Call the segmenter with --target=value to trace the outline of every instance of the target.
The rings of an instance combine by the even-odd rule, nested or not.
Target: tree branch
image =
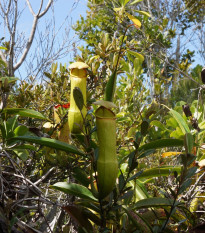
[[[30,11],[34,17],[37,15],[35,14],[29,1],[30,0],[26,0],[28,6]],[[42,4],[42,1],[41,2]]]
[[[39,14],[39,18],[43,16],[45,13],[46,15],[46,13],[50,7],[53,2],[53,0],[49,0],[49,1],[45,9],[42,13]]]
[[[15,44],[16,28],[17,23],[18,9],[17,0],[13,1],[15,2],[15,6],[14,19],[13,26],[12,24],[11,39],[9,53],[9,75],[12,76],[14,75],[14,71],[13,67],[14,61],[14,48]]]
[[[29,1],[30,0],[26,0],[26,1],[31,12],[34,17],[32,28],[29,39],[28,40],[26,47],[21,57],[17,63],[18,64],[14,65],[14,71],[18,69],[22,64],[26,57],[31,47],[33,41],[37,26],[38,20],[40,18],[44,15],[45,15],[48,10],[50,7],[53,1],[54,0],[49,0],[49,1],[45,9],[41,14],[40,12],[42,7],[43,1],[44,0],[41,0],[41,4],[38,12],[37,15],[34,12]]]
[[[24,50],[24,51],[21,57],[17,63],[18,64],[14,65],[14,71],[18,69],[22,64],[26,57],[29,51],[33,41],[37,25],[38,19],[37,15],[36,17],[35,15],[34,18],[32,28],[29,39],[28,40],[26,47]]]
[[[10,10],[11,4],[11,0],[9,0],[9,3],[6,11],[5,12],[2,6],[0,1],[0,7],[5,17],[6,24],[9,32],[11,36],[11,29],[9,24],[8,15]]]
[[[43,0],[41,2],[41,4],[37,14],[38,16],[40,14],[43,4]]]

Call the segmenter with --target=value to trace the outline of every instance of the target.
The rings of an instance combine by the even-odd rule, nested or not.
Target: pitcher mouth
[[[106,119],[104,120],[109,119],[116,119],[116,116],[114,112],[113,112],[109,109],[102,106],[98,108],[95,113],[96,118],[101,119]]]
[[[87,69],[81,69],[73,68],[72,70],[71,68],[70,75],[72,77],[73,77],[81,79],[87,78]]]
[[[73,68],[80,69],[86,69],[90,67],[85,63],[83,62],[75,62],[71,64],[71,66],[70,64],[68,68],[71,69],[75,69]]]

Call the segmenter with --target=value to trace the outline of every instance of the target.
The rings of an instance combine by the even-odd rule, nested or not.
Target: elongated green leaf
[[[0,82],[1,80],[4,84],[5,79],[9,80],[8,81],[8,83],[14,83],[18,80],[20,80],[18,78],[14,77],[9,77],[5,76],[7,77],[0,77]]]
[[[130,181],[137,178],[138,177],[144,172],[142,171],[137,172],[135,175],[134,175],[127,180]]]
[[[137,185],[139,184],[135,184],[135,202],[143,199],[147,198],[147,196],[143,191],[140,186]]]
[[[144,219],[140,215],[136,213],[131,210],[127,209],[129,208],[124,208],[124,209],[127,214],[129,218],[135,226],[139,229],[140,229],[140,232],[146,232],[148,233],[153,232],[151,227],[148,222]]]
[[[97,202],[90,202],[90,200],[80,199],[74,202],[77,203],[75,204],[82,206],[82,207],[86,207],[88,209],[92,210],[97,213],[99,214],[101,210],[100,209],[100,204]]]
[[[0,46],[0,49],[4,50],[8,50],[7,49],[6,47]]]
[[[144,60],[144,56],[136,52],[131,50],[127,50],[127,54],[128,53],[134,56],[139,59],[139,60],[141,64]]]
[[[47,120],[47,118],[39,112],[36,111],[31,109],[17,108],[6,108],[3,110],[3,114],[4,113],[11,115],[18,115],[24,117],[28,117],[40,119],[45,120]]]
[[[143,122],[141,124],[141,135],[145,136],[147,134],[149,126],[149,120],[143,120]]]
[[[44,146],[45,146],[56,149],[80,155],[84,155],[84,153],[76,148],[75,146],[68,144],[64,142],[59,141],[54,139],[41,137],[29,136],[17,136],[19,137],[14,137],[10,140],[18,140],[25,141],[38,144]]]
[[[72,183],[63,182],[59,182],[55,184],[50,186],[50,187],[54,189],[59,190],[67,194],[70,194],[78,197],[95,201],[97,200],[93,195],[89,189],[84,186],[78,184]]]
[[[164,124],[163,125],[160,121],[154,120],[150,122],[150,126],[155,126],[163,130],[166,130],[167,129]]]
[[[74,167],[73,173],[74,173],[73,175],[76,180],[83,185],[83,186],[88,187],[90,183],[90,180],[89,180],[87,175],[83,169],[81,168],[76,167],[75,169]]]
[[[153,198],[149,198],[143,199],[139,201],[135,204],[133,209],[147,208],[152,207],[159,207],[172,206],[174,204],[174,200],[166,198],[154,197]],[[179,205],[181,203],[176,201],[175,204],[175,206]]]
[[[192,183],[192,180],[191,179],[187,179],[182,185],[179,190],[179,194],[183,193]]]
[[[123,7],[118,7],[120,8],[113,8],[114,11],[117,12],[123,9],[121,8]]]
[[[138,159],[140,159],[150,155],[151,154],[155,153],[157,151],[154,149],[151,149],[147,150],[139,155]]]
[[[18,121],[17,123],[18,117],[18,115],[17,115],[13,117],[13,120],[11,126],[11,132],[12,130],[13,132],[18,125]],[[7,121],[8,122],[10,119],[7,120]]]
[[[131,5],[141,2],[143,0],[134,0],[134,1],[130,3]]]
[[[138,179],[136,179],[135,182],[141,189],[147,197],[148,199],[149,195],[147,189],[144,183],[142,182]]]
[[[13,146],[11,150],[14,149],[28,149],[34,151],[38,150],[37,149],[35,146],[28,144],[24,144],[22,145],[18,145],[14,147]]]
[[[193,148],[194,142],[193,135],[190,133],[186,133],[184,137],[184,141],[186,152],[187,153],[191,154]]]
[[[149,143],[145,144],[139,148],[139,151],[142,150],[155,149],[169,147],[179,147],[184,145],[184,141],[179,139],[158,139],[160,140],[153,141]]]
[[[28,128],[26,126],[22,125],[21,125],[17,127],[16,127],[14,131],[14,135],[17,136],[22,136],[28,132]]]
[[[134,11],[137,12],[140,14],[150,17],[150,14],[148,12],[137,10]]]
[[[181,167],[179,166],[175,167],[171,166],[163,166],[161,167],[157,167],[145,170],[139,177],[139,179],[145,178],[147,179],[155,177],[166,176],[173,174],[175,171],[179,173],[181,172]]]
[[[97,213],[94,213],[91,211],[87,209],[84,211],[85,216],[95,224],[98,226],[102,225],[101,224],[101,220],[98,216],[98,215],[95,214]]]
[[[189,179],[190,178],[194,175],[195,175],[197,171],[197,167],[191,167],[191,168],[187,170],[187,173],[185,179]]]
[[[178,122],[179,126],[184,134],[189,133],[190,133],[190,130],[186,122],[183,118],[179,113],[172,109],[170,109],[169,114],[170,112],[170,116],[171,114],[173,118],[174,117],[177,122]]]
[[[8,119],[5,121],[4,120],[5,129],[7,132],[7,137],[8,135],[9,132],[13,132],[14,131],[17,126],[18,128],[18,121],[17,123],[18,115],[17,115],[13,117]]]
[[[196,215],[191,212],[187,207],[183,205],[179,205],[178,207],[182,212],[183,210],[183,212],[185,215],[187,221],[188,219],[190,223],[194,226],[196,225],[197,218],[195,217]]]
[[[21,160],[26,161],[27,160],[29,156],[29,152],[25,149],[17,149],[13,150]]]
[[[124,6],[131,0],[122,0],[123,4],[123,6]]]
[[[79,87],[75,87],[73,90],[73,96],[76,104],[80,111],[83,109],[84,101],[83,95],[81,89]]]
[[[117,75],[116,68],[115,70],[110,77],[107,83],[105,91],[105,101],[108,101],[112,102],[113,100],[114,95],[115,91],[116,83]]]
[[[128,17],[133,23],[135,26],[135,27],[140,28],[141,26],[141,22],[135,17],[126,12],[125,13]]]

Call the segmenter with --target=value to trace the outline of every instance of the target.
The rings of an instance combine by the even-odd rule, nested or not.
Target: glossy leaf
[[[123,7],[118,7],[120,8],[113,8],[114,11],[117,12],[123,9],[121,8]]]
[[[179,147],[184,145],[184,141],[179,139],[173,139],[169,138],[171,139],[161,139],[154,141],[145,144],[139,148],[139,152],[141,150],[156,149],[168,147]]]
[[[136,52],[131,50],[127,50],[127,53],[130,54],[139,59],[140,63],[141,63],[141,65],[144,60],[144,56]]]
[[[8,130],[9,131],[14,131],[17,126],[18,128],[18,115],[17,115],[13,117],[8,119],[6,122]]]
[[[88,187],[90,183],[89,179],[88,179],[87,175],[83,169],[81,168],[76,167],[75,169],[74,167],[73,173],[74,173],[73,175],[76,180],[84,186]]]
[[[191,177],[195,175],[197,171],[197,167],[190,167],[192,168],[188,169],[185,179],[191,178]]]
[[[109,101],[112,102],[114,97],[115,90],[116,84],[117,75],[116,68],[115,70],[109,78],[109,79],[106,86],[105,93],[105,101]]]
[[[185,214],[186,220],[187,218],[194,227],[196,224],[197,219],[194,214],[192,214],[190,210],[185,206],[183,205],[179,205],[178,207],[182,212],[183,210],[183,213]],[[199,231],[198,233],[200,233]]]
[[[14,149],[26,149],[34,151],[38,150],[37,149],[35,146],[27,144],[22,144],[24,145],[18,145],[14,147],[11,148]]]
[[[140,200],[145,199],[148,197],[146,194],[136,182],[135,186],[134,191],[135,189],[135,202]]]
[[[150,17],[150,14],[148,12],[137,10],[134,11],[137,12],[140,14]]]
[[[14,131],[14,135],[17,136],[22,136],[28,132],[28,128],[26,126],[22,125],[21,125],[17,127],[16,127]]]
[[[134,24],[137,28],[140,28],[141,26],[141,22],[135,17],[126,12],[125,12],[128,17]]]
[[[37,119],[47,120],[47,118],[39,112],[35,111],[35,110],[20,108],[5,108],[3,111],[3,113],[10,115],[18,115],[24,117],[36,118]]]
[[[175,138],[180,139],[184,137],[184,135],[180,127],[177,126],[174,131],[173,130],[170,134],[170,138],[171,137]]]
[[[184,134],[189,133],[190,133],[190,130],[186,122],[183,118],[179,113],[172,109],[170,109],[169,114],[170,112],[170,116],[171,114],[173,118],[174,117],[178,124]]]
[[[187,179],[181,186],[179,190],[179,194],[183,193],[187,188],[191,185],[192,181],[191,179]]]
[[[0,49],[3,50],[7,50],[7,48],[2,46],[0,46]]]
[[[76,104],[80,111],[83,109],[84,101],[83,95],[81,89],[79,87],[75,87],[73,90],[73,96]]]
[[[94,201],[98,200],[93,196],[93,195],[89,189],[84,186],[78,184],[72,183],[63,182],[59,182],[55,184],[50,186],[50,187],[54,189],[59,190],[67,194],[73,195],[80,198],[88,199]]]
[[[190,133],[186,133],[184,137],[184,141],[186,153],[191,154],[192,152],[193,147],[194,143],[193,135]]]
[[[140,171],[138,172],[134,175],[127,180],[130,181],[139,177],[143,172],[144,171]]]
[[[125,6],[130,0],[120,0],[120,3],[123,5],[121,6]]]
[[[134,1],[130,3],[131,5],[141,2],[143,0],[134,0]]]
[[[146,196],[147,197],[149,197],[149,195],[146,187],[145,184],[138,179],[136,179],[135,182],[140,188],[144,193]]]
[[[143,199],[134,204],[134,208],[133,209],[149,208],[152,207],[161,207],[172,206],[174,204],[174,200],[172,199],[157,197],[152,197],[154,198],[149,198]],[[175,207],[176,206],[180,204],[177,200],[175,203]]]
[[[102,225],[101,224],[101,219],[98,217],[98,213],[97,215],[94,211],[94,213],[91,211],[87,209],[83,212],[86,217],[87,218],[97,225],[98,226]]]
[[[167,130],[167,129],[164,124],[163,125],[160,121],[154,120],[150,122],[150,126],[155,126],[163,130]]]
[[[26,161],[28,159],[29,153],[26,149],[16,149],[14,150],[13,150],[21,160]]]
[[[174,172],[176,172],[180,173],[181,171],[181,167],[179,166],[176,167],[172,166],[160,166],[162,167],[157,167],[148,169],[143,171],[143,172],[139,177],[140,179],[145,178],[147,179],[150,178],[164,176],[173,175]]]
[[[154,149],[151,149],[147,150],[139,155],[138,159],[140,159],[155,153],[157,151]]]
[[[54,139],[41,137],[25,136],[19,136],[17,137],[13,137],[12,140],[18,140],[25,141],[38,144],[44,146],[45,146],[56,149],[68,152],[68,153],[72,153],[80,155],[84,155],[84,153],[76,148],[75,146],[68,144],[64,142],[59,141]]]
[[[145,136],[147,134],[149,126],[149,121],[147,120],[143,120],[143,122],[141,124],[141,135]]]
[[[18,78],[14,77],[0,77],[0,81],[4,82],[6,78],[8,82],[9,83],[14,83],[18,80],[20,80]]]
[[[129,208],[124,208],[124,209],[132,223],[141,231],[139,232],[144,232],[148,233],[153,232],[151,227],[148,222],[144,219],[138,214],[134,212],[133,211],[128,209]]]
[[[95,212],[99,214],[100,212],[100,204],[98,202],[94,202],[96,203],[90,201],[90,200],[81,199],[79,200],[78,200],[75,202],[76,204],[87,208],[88,209],[93,210],[93,212]]]

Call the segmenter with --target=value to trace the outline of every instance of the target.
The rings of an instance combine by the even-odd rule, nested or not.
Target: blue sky
[[[62,29],[58,33],[56,43],[61,43],[65,30],[70,30],[69,35],[69,41],[77,42],[77,36],[75,36],[75,32],[72,30],[71,26],[75,24],[78,19],[80,19],[80,15],[86,16],[86,10],[87,0],[54,0],[54,7],[50,8],[48,12],[39,20],[38,25],[38,30],[46,33],[46,29],[45,24],[55,15],[55,32],[60,28]],[[17,29],[19,34],[23,33],[25,38],[28,38],[32,27],[33,17],[26,3],[26,0],[18,0],[18,9],[21,13],[21,14],[18,20]],[[9,36],[4,24],[0,22],[0,37],[5,37],[5,41],[9,41]],[[33,11],[37,14],[40,4],[41,0],[29,0],[31,4]],[[18,77],[24,78],[26,75],[25,66],[25,62],[15,74]],[[62,59],[58,60],[58,62],[70,64],[68,62],[72,59],[73,53],[72,51],[69,55]],[[27,58],[30,59],[30,55],[37,49],[35,40],[34,40],[28,55]],[[44,0],[42,10],[45,8],[49,0]]]
[[[62,23],[67,16],[70,22],[74,23],[79,19],[81,15],[85,16],[86,14],[86,10],[87,0],[54,0],[54,9],[56,24],[56,28],[58,28]],[[19,21],[19,23],[18,27],[24,31],[29,33],[33,18],[28,8],[25,0],[19,0],[19,10],[24,9],[22,13],[22,17]],[[51,16],[52,18],[52,11],[53,10],[49,9],[45,16],[41,18],[39,26],[43,27],[45,20],[48,20]],[[30,0],[31,5],[35,13],[36,13],[38,9],[40,4],[40,0]],[[45,8],[48,2],[48,0],[44,0],[44,4],[42,8],[43,9]]]

